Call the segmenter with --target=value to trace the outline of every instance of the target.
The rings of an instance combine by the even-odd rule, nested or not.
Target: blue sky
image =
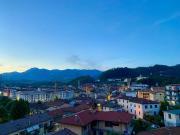
[[[29,68],[34,67],[53,69],[80,68],[105,70],[114,67],[126,67],[148,66],[156,64],[163,64],[172,65],[179,64],[180,52],[180,0],[28,0],[0,0],[0,72],[19,71],[23,71]]]

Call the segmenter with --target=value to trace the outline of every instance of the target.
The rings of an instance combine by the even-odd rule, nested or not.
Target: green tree
[[[147,123],[146,123],[140,119],[136,120],[134,120],[133,123],[134,127],[134,131],[136,134],[141,131],[144,131],[148,129],[150,125]]]
[[[160,110],[159,114],[162,118],[163,116],[163,111],[166,111],[169,107],[169,103],[167,102],[161,102]]]
[[[23,117],[28,114],[29,114],[30,110],[28,102],[21,100],[17,101],[15,101],[12,106],[10,111],[10,115],[12,119],[18,119]]]
[[[0,107],[0,123],[2,123],[8,121],[8,113],[4,107]]]

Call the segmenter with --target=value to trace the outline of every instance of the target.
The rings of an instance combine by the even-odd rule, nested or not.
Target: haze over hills
[[[81,69],[83,70],[78,69],[74,69],[58,70],[57,69],[55,70],[42,69],[36,68],[32,68],[26,71],[21,73],[19,72],[17,72],[3,73],[2,76],[4,80],[19,81],[23,80],[36,81],[68,81],[81,76],[85,76],[98,77],[101,73],[101,71],[97,70],[91,70]]]

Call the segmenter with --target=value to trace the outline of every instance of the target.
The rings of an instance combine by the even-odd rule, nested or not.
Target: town
[[[156,134],[168,132],[176,133],[180,130],[179,125],[180,127],[180,84],[170,84],[163,87],[155,86],[151,86],[147,84],[137,83],[140,80],[147,78],[140,75],[133,82],[131,78],[119,79],[108,79],[105,81],[96,80],[92,83],[82,83],[82,85],[80,80],[77,81],[77,85],[63,85],[59,86],[55,83],[53,88],[4,87],[0,92],[1,96],[0,101],[1,108],[0,109],[1,114],[0,117],[0,131],[1,135],[122,135],[129,135],[133,134],[144,135],[150,133]],[[8,111],[12,116],[7,115]]]
[[[180,135],[180,0],[0,0],[0,135]]]

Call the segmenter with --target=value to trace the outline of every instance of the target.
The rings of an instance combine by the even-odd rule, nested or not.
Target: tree
[[[134,127],[134,131],[136,134],[141,131],[144,131],[148,129],[150,125],[147,123],[146,123],[140,119],[136,120],[134,120],[133,123]]]
[[[11,118],[15,120],[23,117],[28,114],[29,114],[30,110],[28,102],[21,100],[17,101],[15,101],[12,106],[10,112]]]
[[[4,107],[0,107],[0,123],[2,123],[8,121],[8,113]]]
[[[169,107],[169,103],[167,102],[161,102],[160,110],[159,114],[162,118],[163,116],[163,111],[167,111],[168,107]]]

